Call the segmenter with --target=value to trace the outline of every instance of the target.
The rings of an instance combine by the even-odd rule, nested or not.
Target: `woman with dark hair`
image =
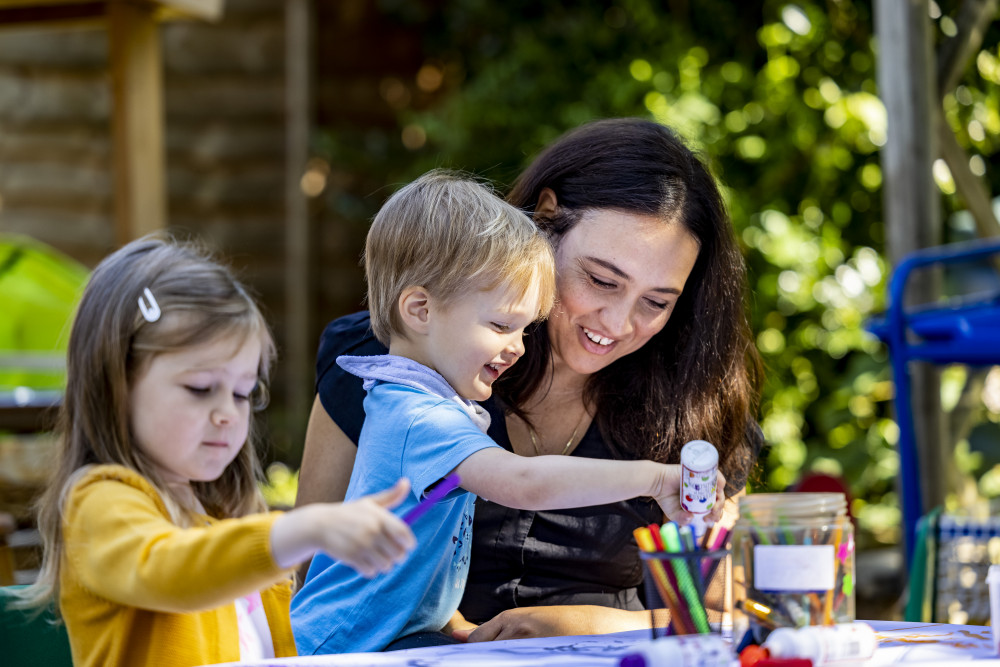
[[[693,439],[715,443],[729,496],[742,492],[763,440],[755,420],[761,367],[746,316],[746,268],[715,181],[700,160],[665,126],[639,119],[609,119],[588,123],[564,135],[537,156],[516,182],[507,200],[529,213],[550,238],[555,251],[558,301],[548,320],[526,332],[524,356],[494,386],[493,398],[484,404],[493,418],[489,436],[506,448],[524,456],[551,454],[678,463],[681,446]],[[631,530],[663,519],[658,507],[649,500],[570,510],[535,512],[507,508],[480,498],[476,505],[470,573],[459,617],[446,629],[474,641],[531,636],[602,633],[650,626],[639,591],[644,576]],[[366,312],[335,319],[323,334],[317,362],[317,396],[309,422],[297,504],[342,500],[349,480],[363,418],[361,383],[333,363],[338,354],[384,354],[370,330]]]

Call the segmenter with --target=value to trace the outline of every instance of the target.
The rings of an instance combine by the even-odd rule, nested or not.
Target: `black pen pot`
[[[660,552],[640,552],[644,564],[646,605],[651,614],[653,638],[684,634],[718,634],[728,641],[732,638],[731,558],[729,548],[712,550],[700,549],[676,553]]]

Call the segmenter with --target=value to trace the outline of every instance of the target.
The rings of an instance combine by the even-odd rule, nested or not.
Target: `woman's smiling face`
[[[683,225],[656,217],[601,208],[585,212],[579,221],[556,241],[557,303],[548,320],[548,330],[556,363],[560,361],[577,373],[588,375],[639,349],[666,325],[698,257],[699,243]]]

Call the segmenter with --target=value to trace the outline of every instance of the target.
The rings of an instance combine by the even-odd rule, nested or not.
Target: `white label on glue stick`
[[[754,587],[763,592],[789,591],[804,592],[817,592],[833,590],[835,582],[835,555],[833,545],[754,545]]]

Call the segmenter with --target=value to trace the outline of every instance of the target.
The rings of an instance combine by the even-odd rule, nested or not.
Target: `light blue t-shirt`
[[[418,545],[405,561],[390,572],[368,579],[324,554],[315,555],[302,587],[291,602],[291,619],[299,655],[383,650],[394,639],[417,632],[441,630],[458,608],[468,573],[475,495],[459,487],[412,524]],[[439,374],[408,359],[386,355],[375,357],[341,357],[338,361],[345,369],[366,379],[365,419],[346,499],[350,500],[391,487],[401,476],[410,478],[413,491],[394,512],[402,515],[417,504],[427,491],[472,453],[496,445],[486,434],[478,406],[459,398]]]

